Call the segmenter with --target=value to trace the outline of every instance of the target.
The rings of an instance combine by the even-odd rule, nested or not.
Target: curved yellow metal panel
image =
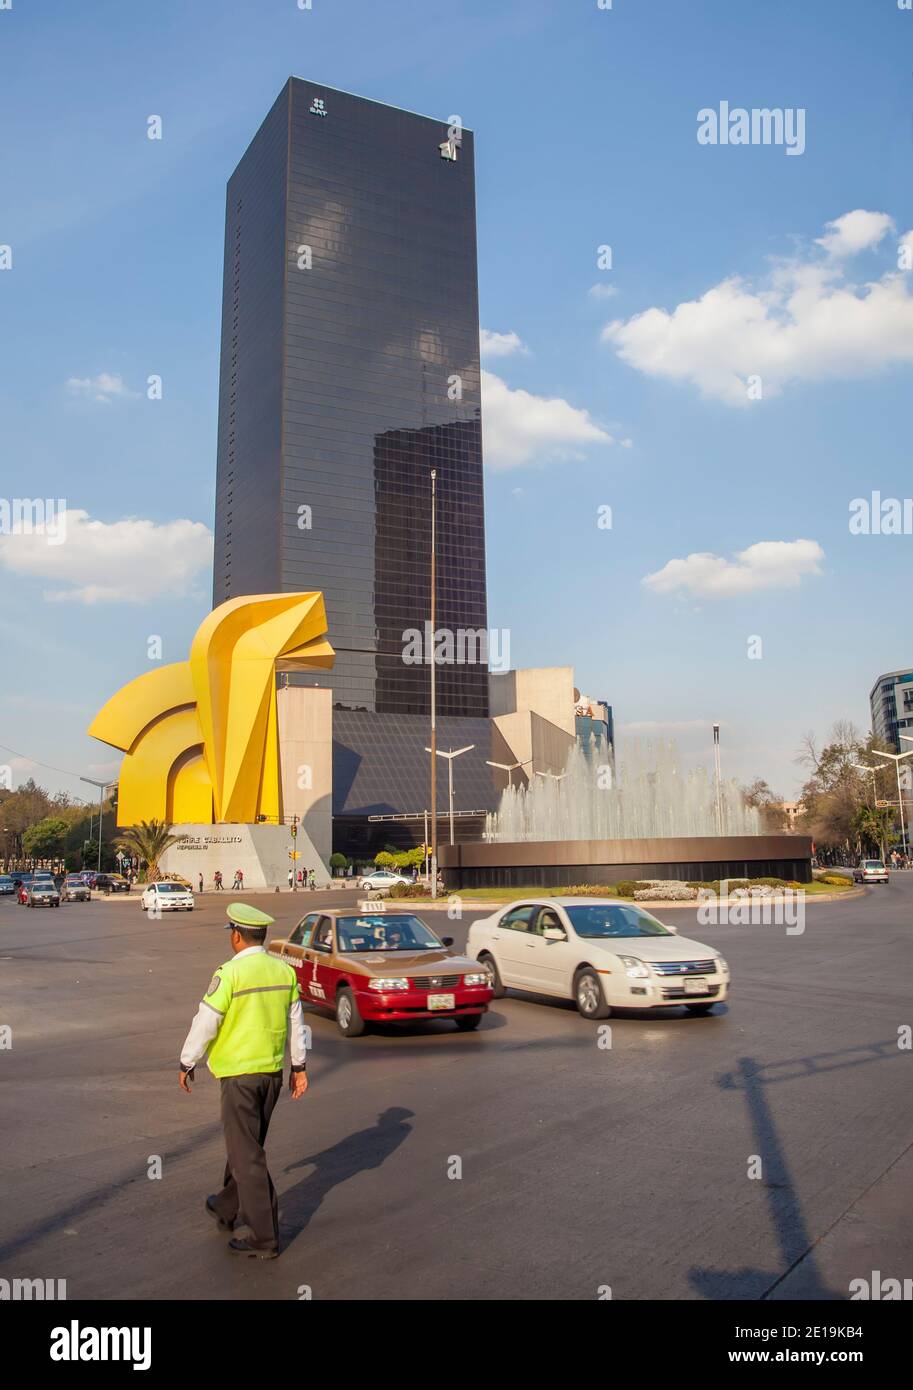
[[[176,760],[201,741],[201,733],[196,711],[191,708],[168,713],[149,726],[132,751],[125,755],[120,770],[118,800],[118,825],[131,825],[143,820],[169,821],[168,792],[170,772]]]
[[[98,713],[87,731],[90,735],[119,749],[129,750],[146,725],[166,711],[195,703],[195,698],[189,661],[155,668],[131,681],[110,698]]]
[[[201,749],[197,754],[173,766],[169,778],[167,805],[169,824],[211,824],[213,819],[213,806],[212,785]]]
[[[330,669],[336,656],[326,636],[326,614],[322,593],[243,596],[220,605],[202,622],[193,639],[189,661],[155,669],[134,680],[109,700],[90,725],[89,734],[127,751],[121,770],[118,823],[124,825],[153,818],[174,822],[255,822],[260,815],[274,820],[282,816],[275,672],[301,668]],[[202,745],[202,755],[188,759],[187,752]]]

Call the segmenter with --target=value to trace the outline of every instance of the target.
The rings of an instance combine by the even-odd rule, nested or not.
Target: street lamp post
[[[436,785],[436,661],[435,638],[436,610],[436,469],[431,469],[431,546],[430,569],[430,640],[431,644],[430,659],[431,669],[430,692],[430,794],[432,846],[431,863],[431,896],[434,901],[437,897],[437,808]]]
[[[907,758],[913,757],[913,748],[906,753],[896,754],[883,752],[879,750],[871,749],[872,754],[894,762],[895,766],[902,841],[904,857],[907,858],[907,839],[900,776],[900,762]],[[902,739],[909,737],[901,735]]]
[[[454,843],[454,815],[453,792],[453,762],[455,758],[473,749],[476,745],[469,745],[462,748],[445,752],[441,750],[434,750],[426,747],[425,751],[447,759],[448,763],[448,789],[449,811],[449,842],[452,847]]]
[[[714,756],[715,768],[716,798],[718,833],[721,837],[723,833],[723,821],[721,777],[720,734],[720,723],[713,723],[713,730]]]
[[[80,780],[99,788],[99,815],[97,870],[101,873],[102,837],[103,807],[103,802],[104,792],[110,787],[116,786],[117,782],[100,782],[95,779],[80,776]]]
[[[530,759],[523,762],[516,762],[510,765],[500,763],[489,760],[485,760],[487,765],[508,772],[508,785],[512,787],[512,772],[526,766],[530,765],[534,759]]]

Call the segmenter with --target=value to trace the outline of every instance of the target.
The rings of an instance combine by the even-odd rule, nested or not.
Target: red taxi
[[[295,967],[303,1000],[334,1013],[341,1032],[348,1037],[360,1036],[371,1022],[404,1023],[435,1018],[450,1018],[462,1032],[477,1028],[493,996],[489,976],[476,961],[451,951],[452,938],[440,938],[413,913],[377,911],[359,913],[351,910],[314,911],[303,918],[288,938],[271,941],[268,949]]]

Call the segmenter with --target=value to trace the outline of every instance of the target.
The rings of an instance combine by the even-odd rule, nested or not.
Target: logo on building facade
[[[454,162],[458,161],[459,142],[456,138],[451,136],[439,144],[440,158]]]
[[[325,117],[328,113],[323,99],[315,97],[309,109],[310,113],[320,116]]]

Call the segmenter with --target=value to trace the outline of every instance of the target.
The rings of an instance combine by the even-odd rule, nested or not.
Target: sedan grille
[[[448,975],[413,977],[410,982],[413,988],[424,990],[450,990],[455,988],[460,984],[461,976],[457,974]]]
[[[648,962],[655,973],[666,976],[681,976],[701,974],[715,974],[717,964],[715,959],[706,959],[704,960],[680,961],[654,961]]]

